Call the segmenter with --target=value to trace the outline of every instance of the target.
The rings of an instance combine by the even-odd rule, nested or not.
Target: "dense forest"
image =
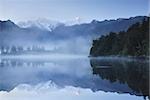
[[[103,35],[99,38],[95,40],[93,40],[93,43],[90,52],[90,56],[108,56],[112,55],[127,56],[148,56],[149,54],[149,18],[146,20],[144,20],[140,23],[133,24],[131,27],[129,27],[127,31],[122,31],[118,33],[112,32],[111,32],[107,35]]]

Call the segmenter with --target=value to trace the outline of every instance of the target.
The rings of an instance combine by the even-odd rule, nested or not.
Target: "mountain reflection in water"
[[[149,66],[148,61],[142,60],[128,60],[103,58],[99,59],[90,59],[86,58],[78,59],[28,59],[9,59],[4,58],[6,59],[0,59],[0,91],[10,91],[20,84],[26,84],[35,85],[42,82],[46,82],[50,80],[60,87],[71,86],[84,88],[88,88],[94,91],[116,92],[120,94],[121,93],[127,93],[138,96],[142,96],[144,97],[149,96]]]

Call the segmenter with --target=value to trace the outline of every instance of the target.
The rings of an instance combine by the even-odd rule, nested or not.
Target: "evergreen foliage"
[[[112,32],[111,32],[107,35],[104,36],[104,35],[99,38],[100,39],[93,40],[93,44],[90,51],[90,55],[93,56],[107,56],[112,55],[129,56],[127,55],[134,56],[148,56],[149,54],[149,17],[147,20],[143,20],[143,22],[142,23],[138,23],[134,24],[130,27],[128,29],[125,33],[124,31],[118,33]]]

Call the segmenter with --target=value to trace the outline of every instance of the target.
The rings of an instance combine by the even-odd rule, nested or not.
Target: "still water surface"
[[[17,58],[1,58],[0,61],[0,98],[4,100],[14,100],[19,100],[17,96],[22,95],[22,98],[25,98],[33,96],[34,99],[28,98],[28,100],[38,100],[40,95],[35,96],[32,94],[28,95],[17,94],[16,90],[20,92],[26,88],[27,88],[28,92],[32,91],[40,93],[42,88],[42,92],[46,88],[41,87],[47,84],[46,91],[51,94],[45,96],[43,93],[41,97],[49,98],[53,98],[53,100],[58,99],[57,97],[61,95],[62,96],[62,100],[68,99],[72,99],[73,96],[75,100],[76,99],[81,100],[85,99],[90,100],[99,100],[101,97],[101,100],[116,100],[122,99],[123,100],[141,100],[148,99],[149,91],[149,65],[148,61],[140,59],[140,60],[121,58],[111,58],[107,57],[103,58],[104,57],[96,58],[87,58],[85,57],[57,59],[51,59],[40,57],[39,59]],[[75,90],[75,96],[69,93]],[[55,88],[56,94],[51,93]],[[62,93],[59,91],[68,91]]]

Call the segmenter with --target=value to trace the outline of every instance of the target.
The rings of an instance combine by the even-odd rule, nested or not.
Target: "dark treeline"
[[[16,46],[0,46],[0,55],[7,54],[18,54],[32,52],[38,52],[45,51],[45,48],[40,46],[33,46],[29,47],[28,45],[28,47]]]
[[[118,33],[110,32],[108,35],[102,36],[98,39],[97,40],[93,40],[93,44],[91,49],[90,51],[90,55],[93,56],[107,56],[112,55],[129,56],[127,55],[134,56],[148,56],[149,54],[149,17],[147,20],[143,20],[143,22],[142,23],[138,23],[134,24],[130,27],[128,29],[125,33],[124,31]]]
[[[109,82],[114,83],[118,82],[123,85],[127,84],[128,87],[134,91],[127,91],[131,94],[142,96],[143,95],[145,97],[149,96],[149,64],[148,62],[139,60],[129,61],[126,60],[126,61],[119,59],[121,60],[109,59],[90,59],[90,63],[93,70],[93,74],[99,75],[103,80],[105,79],[111,81]],[[125,89],[121,89],[121,86],[120,89],[119,93],[124,92],[128,92],[123,90]],[[104,65],[109,67],[104,68],[101,66],[105,66]],[[118,92],[117,90],[116,92]],[[119,90],[119,87],[118,88]]]

